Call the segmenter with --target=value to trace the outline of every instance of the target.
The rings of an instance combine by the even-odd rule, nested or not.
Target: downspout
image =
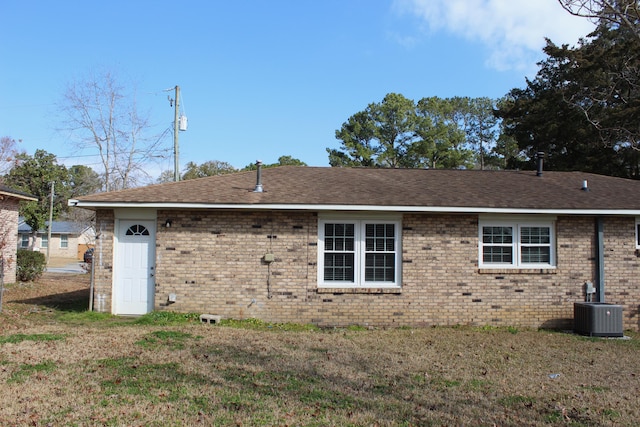
[[[94,288],[95,266],[95,256],[93,256],[91,261],[90,276],[90,290],[89,307],[88,311],[91,312],[93,311]]]
[[[604,241],[603,218],[599,216],[596,219],[596,279],[597,301],[601,303],[605,303],[605,288],[604,265]]]

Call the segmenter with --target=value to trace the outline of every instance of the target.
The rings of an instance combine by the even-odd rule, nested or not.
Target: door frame
[[[118,252],[120,243],[120,234],[124,232],[121,221],[139,221],[149,225],[149,229],[151,240],[149,244],[149,270],[155,272],[156,260],[156,242],[157,220],[155,210],[132,209],[116,209],[114,213],[114,226],[113,263],[112,296],[111,313],[115,315],[121,314],[118,305],[119,279],[121,266],[119,264],[120,261]],[[147,312],[151,312],[155,306],[155,274],[148,281],[148,286],[147,293],[148,297],[147,306]]]

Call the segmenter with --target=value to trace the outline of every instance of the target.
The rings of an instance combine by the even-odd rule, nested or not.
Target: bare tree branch
[[[147,116],[139,112],[135,96],[128,93],[112,72],[107,71],[97,75],[91,75],[83,80],[74,82],[67,87],[60,109],[66,117],[67,130],[77,138],[76,143],[79,148],[91,148],[97,150],[101,163],[103,179],[103,187],[106,191],[131,187],[137,184],[140,176],[145,175],[145,166],[150,159],[159,156],[161,139],[148,134],[151,128]]]
[[[558,0],[561,6],[572,15],[589,19],[596,23],[606,21],[612,24],[626,27],[634,33],[635,37],[640,38],[640,3],[636,0]]]

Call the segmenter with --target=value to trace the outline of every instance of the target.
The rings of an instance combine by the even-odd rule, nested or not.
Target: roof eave
[[[445,206],[397,206],[375,205],[333,205],[311,204],[226,204],[204,203],[146,202],[112,202],[84,201],[71,199],[68,203],[69,206],[91,209],[138,208],[165,209],[222,209],[245,210],[285,210],[308,211],[357,211],[436,213],[514,214],[578,215],[609,215],[640,216],[640,209],[613,209],[591,208],[587,209],[565,208],[503,208],[472,206],[467,207]]]
[[[37,201],[38,199],[37,197],[31,196],[23,193],[13,192],[4,191],[0,191],[0,195],[5,196],[11,197],[16,199],[28,201]]]

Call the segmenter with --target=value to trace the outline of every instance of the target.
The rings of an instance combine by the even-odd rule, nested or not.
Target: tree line
[[[220,175],[242,171],[253,170],[256,168],[256,164],[250,164],[242,168],[238,169],[234,167],[228,162],[216,160],[210,160],[199,164],[192,162],[188,162],[185,167],[185,171],[180,176],[180,180],[185,180]],[[283,155],[278,158],[278,162],[270,164],[265,164],[261,166],[267,168],[279,166],[307,166],[307,164],[300,160],[288,155]],[[174,171],[170,170],[165,170],[160,175],[156,182],[161,183],[174,181]]]
[[[340,142],[340,149],[327,148],[330,166],[388,167],[395,168],[504,168],[510,153],[502,135],[500,122],[494,113],[496,101],[489,98],[456,97],[443,99],[438,97],[423,98],[416,102],[397,93],[388,93],[381,102],[369,104],[366,109],[351,116],[334,135]]]

